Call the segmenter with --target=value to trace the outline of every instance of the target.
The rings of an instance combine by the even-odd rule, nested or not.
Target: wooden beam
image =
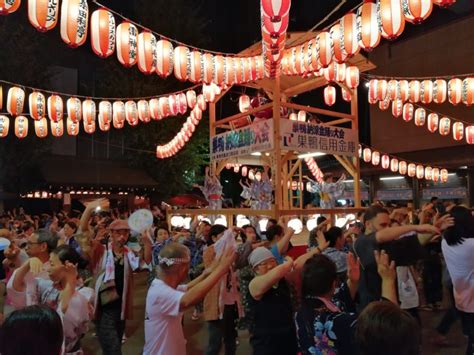
[[[223,125],[236,119],[256,113],[273,107],[273,103],[268,103],[251,110],[241,113],[236,114],[232,116],[222,119],[216,122],[215,126],[218,127]]]
[[[326,80],[322,77],[315,77],[314,79],[310,79],[296,85],[292,87],[288,88],[283,92],[286,96],[291,97],[295,96],[301,93],[313,90],[324,85],[325,85]]]
[[[351,207],[349,208],[344,208],[324,209],[320,208],[306,209],[291,209],[281,210],[280,213],[281,216],[296,215],[305,216],[317,214],[329,214],[333,215],[336,214],[354,214],[361,211],[365,211],[365,208]]]
[[[289,178],[293,178],[293,176],[296,171],[299,167],[300,165],[301,167],[301,161],[299,158],[296,163],[293,166],[290,171],[288,175]]]
[[[354,184],[354,193],[355,207],[361,207],[361,189],[360,180],[361,176],[360,171],[360,160],[357,154],[356,157],[353,157],[353,161],[355,169]],[[358,93],[357,88],[351,91],[351,114],[355,117],[350,127],[356,131],[358,135],[359,124],[358,107]]]
[[[216,175],[219,175],[225,167],[227,163],[227,160],[222,160],[218,162],[216,170]]]
[[[348,114],[339,112],[316,108],[308,106],[300,105],[292,103],[282,103],[281,105],[285,107],[290,108],[297,110],[302,110],[313,113],[321,114],[329,116],[343,118],[352,120],[355,117],[351,114]],[[324,123],[327,124],[331,122],[329,122]]]
[[[283,205],[283,191],[287,191],[287,186],[282,186],[282,177],[281,156],[281,147],[280,143],[281,139],[280,123],[280,77],[276,77],[273,81],[273,89],[274,99],[272,104],[273,110],[273,124],[274,128],[273,135],[274,146],[273,153],[272,176],[274,176],[275,192],[275,200],[274,215],[277,220],[280,216],[279,212]]]
[[[348,164],[348,163],[342,156],[334,155],[333,155],[338,161],[346,170],[353,178],[355,176],[355,172],[353,167],[352,164]]]
[[[344,118],[340,119],[328,122],[325,122],[324,125],[335,126],[344,123],[350,122],[354,121],[351,119]]]

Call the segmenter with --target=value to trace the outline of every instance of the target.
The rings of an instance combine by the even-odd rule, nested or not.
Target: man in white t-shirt
[[[226,274],[230,266],[235,261],[235,252],[229,249],[226,253],[209,268],[187,285],[180,285],[188,276],[190,257],[189,250],[183,245],[176,243],[170,243],[161,250],[158,259],[158,274],[148,291],[146,302],[145,327],[145,343],[143,355],[181,355],[186,354],[186,343],[181,324],[183,311],[201,301],[209,290]]]

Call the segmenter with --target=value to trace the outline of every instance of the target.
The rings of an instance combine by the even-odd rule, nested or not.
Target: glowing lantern
[[[34,92],[29,95],[29,109],[30,115],[33,119],[38,120],[44,117],[46,112],[46,101],[45,97],[42,93],[38,92]]]
[[[239,84],[243,82],[243,78],[242,63],[241,58],[233,58],[233,62],[235,73],[235,81],[238,85]],[[211,63],[210,64],[206,66],[208,72],[207,76],[209,76],[212,80],[213,74],[213,70],[212,61],[213,63],[212,55],[210,55],[207,61]]]
[[[344,65],[345,64],[340,64],[333,62],[326,68],[323,68],[322,71],[325,78],[328,82],[341,81],[343,81],[339,79],[343,78],[342,77],[341,73],[342,65]],[[344,71],[344,75],[345,77],[345,73]]]
[[[231,57],[226,57],[225,60],[225,77],[224,81],[226,85],[230,85],[229,86],[234,84],[236,80],[236,72],[235,68],[234,59]],[[257,60],[256,63],[258,63]]]
[[[94,101],[89,99],[87,99],[83,101],[82,106],[82,111],[83,115],[84,125],[90,125],[94,124],[94,129],[95,131],[96,110],[96,106]]]
[[[214,75],[214,81],[217,85],[221,85],[224,81],[225,73],[224,61],[224,57],[221,55],[216,55],[214,58],[214,68],[215,66]],[[250,65],[249,58],[247,58],[244,62],[244,74],[245,80],[246,82],[250,80]]]
[[[388,109],[390,105],[390,101],[388,97],[385,97],[387,98],[381,101],[379,101],[379,109],[382,110],[386,110]]]
[[[250,169],[248,173],[248,175],[249,179],[253,181],[255,178],[255,173],[253,169]]]
[[[199,122],[202,118],[202,112],[200,108],[196,106],[195,107],[191,112],[192,117],[193,115]]]
[[[201,66],[202,54],[198,51],[192,50],[189,54],[189,80],[194,83],[197,83],[201,81]]]
[[[429,180],[433,180],[433,172],[432,174],[433,170],[432,167],[428,166],[426,167],[425,167],[424,171],[424,175],[425,179]]]
[[[129,125],[134,126],[138,124],[138,112],[137,105],[135,102],[130,100],[125,103],[125,109],[126,119],[129,124]]]
[[[137,62],[137,43],[138,31],[135,25],[128,22],[123,22],[117,27],[117,31],[116,33],[117,39],[116,43],[117,47],[117,57],[120,63],[126,67],[130,67],[134,66]]]
[[[52,135],[55,137],[60,137],[63,135],[64,131],[64,127],[63,120],[58,120],[60,121],[51,121],[50,126]]]
[[[242,176],[245,177],[247,176],[248,170],[247,166],[243,166],[241,172]]]
[[[188,76],[188,61],[189,53],[190,53],[188,48],[184,46],[177,46],[174,50],[174,72],[175,76],[178,80],[183,81],[187,80]]]
[[[370,148],[364,148],[363,153],[363,158],[364,162],[368,163],[369,162],[371,161],[372,157],[372,152]]]
[[[452,131],[454,140],[459,141],[463,139],[464,133],[464,124],[461,122],[456,122],[453,124]]]
[[[270,17],[272,21],[279,21],[280,17],[287,16],[291,5],[291,0],[262,0],[261,2],[262,10],[266,16]]]
[[[432,0],[434,4],[439,6],[442,7],[447,7],[457,2],[455,1],[457,0]]]
[[[151,118],[155,120],[160,120],[162,117],[159,108],[159,100],[156,98],[152,98],[154,99],[150,99],[148,104]]]
[[[171,115],[170,108],[169,99],[166,97],[160,97],[158,100],[158,106],[160,117],[163,118],[167,117]]]
[[[212,86],[210,85],[203,84],[203,85],[202,91],[206,102],[214,102],[215,100],[215,92]]]
[[[451,126],[451,120],[448,118],[446,117],[442,117],[439,123],[439,131],[440,135],[445,136],[449,135]]]
[[[416,175],[416,165],[413,163],[409,163],[408,166],[408,176],[411,177],[415,177]]]
[[[416,80],[412,80],[414,81],[410,81],[409,86],[409,101],[413,103],[416,103],[420,101],[420,82]]]
[[[50,120],[56,122],[60,120],[62,120],[63,116],[64,109],[63,108],[63,101],[61,97],[57,95],[50,95],[52,96],[48,97],[47,103],[48,111],[48,116]]]
[[[381,165],[383,169],[388,169],[390,166],[390,157],[388,155],[384,154],[383,156],[382,154],[381,161]]]
[[[292,121],[296,121],[298,120],[298,116],[297,113],[293,112],[291,114],[290,112],[289,119]]]
[[[21,114],[23,111],[24,104],[25,98],[25,94],[24,90],[18,87],[13,87],[9,89],[7,99],[7,110],[10,114],[15,116]]]
[[[248,111],[250,108],[250,99],[248,95],[241,95],[239,98],[239,109],[241,113]]]
[[[297,120],[301,122],[306,122],[307,116],[306,111],[301,110],[298,112],[298,116]]]
[[[328,66],[332,61],[332,43],[330,33],[325,31],[320,33],[316,37],[316,49],[318,57],[318,63],[324,68]]]
[[[170,95],[168,98],[169,110],[171,116],[175,116],[178,114],[179,110],[179,101],[176,95]]]
[[[381,36],[380,34],[377,16],[377,7],[375,3],[369,2],[364,2],[359,8],[357,12],[357,25],[359,46],[365,50],[370,51],[376,47],[380,42]]]
[[[59,2],[55,0],[28,0],[28,17],[31,24],[38,30],[42,32],[48,31],[52,29],[56,26],[58,20],[59,6]]]
[[[398,85],[397,86],[398,82],[395,80],[390,80],[388,83],[388,85],[387,94],[390,99],[390,100],[394,100],[398,98],[399,96],[397,91]]]
[[[326,105],[331,106],[335,103],[336,99],[336,90],[334,86],[330,85],[329,85],[325,87],[324,92],[324,100],[326,104]]]
[[[209,84],[211,83],[214,76],[214,57],[213,55],[209,53],[205,53],[203,56],[202,61],[202,69],[203,67],[202,74],[202,78],[204,82],[204,83]]]
[[[399,172],[401,175],[405,175],[407,172],[407,163],[404,161],[400,161],[399,164]]]
[[[3,138],[7,136],[9,131],[10,122],[9,117],[4,115],[0,115],[0,138]]]
[[[159,40],[156,45],[157,62],[156,69],[157,74],[161,77],[164,78],[168,77],[173,71],[173,60],[174,54],[173,45],[167,40]]]
[[[359,83],[359,68],[356,66],[348,66],[346,70],[346,84],[349,88],[354,89],[358,87]]]
[[[416,24],[420,23],[424,20],[431,14],[433,6],[431,0],[402,0],[402,7],[405,18],[408,22]]]
[[[377,79],[373,79],[369,81],[369,96],[368,94],[369,99],[369,103],[374,103],[377,101],[378,97],[378,81]]]
[[[402,102],[406,102],[408,100],[409,94],[409,84],[407,80],[402,80],[398,81],[398,89],[397,91],[399,96],[398,97]]]
[[[417,165],[416,168],[416,175],[417,179],[423,179],[424,175],[424,170],[425,170],[423,166],[424,165]]]
[[[112,104],[108,101],[101,101],[99,104],[99,116],[98,114],[99,129],[102,131],[108,131],[110,128],[110,121],[111,123],[113,119],[113,115]]]
[[[351,93],[347,90],[342,87],[341,86],[341,91],[343,100],[347,102],[351,102]]]
[[[405,103],[403,106],[403,120],[407,122],[411,121],[413,118],[414,111],[414,107],[413,104],[409,103]]]
[[[403,105],[404,107],[402,100],[397,99],[397,100],[392,101],[392,115],[395,117],[399,117],[402,115],[403,109]]]
[[[19,7],[21,3],[21,0],[0,0],[0,15],[7,15],[12,13],[16,11]]]
[[[474,102],[474,78],[465,78],[462,83],[462,100],[465,105],[472,105]]]
[[[102,58],[106,58],[113,54],[115,48],[116,32],[115,20],[113,15],[108,11],[104,9],[98,9],[92,13],[90,26],[91,38],[91,46],[96,55]]]
[[[386,98],[388,91],[388,84],[386,80],[378,80],[377,83],[377,99],[379,100],[383,100]]]
[[[440,170],[437,168],[433,168],[432,171],[432,179],[434,182],[438,182],[440,177]]]
[[[428,130],[432,133],[436,132],[436,131],[438,128],[439,122],[439,118],[437,114],[435,113],[430,113],[428,116],[427,124]]]
[[[403,31],[405,26],[405,19],[402,12],[402,8],[400,0],[377,0],[377,6],[378,18],[379,26],[382,36],[387,39],[392,40],[396,39]]]
[[[426,113],[425,109],[421,108],[417,108],[415,112],[415,125],[418,126],[422,126],[425,124],[426,118]]]
[[[137,57],[138,57],[137,63],[140,71],[146,74],[151,74],[156,71],[157,59],[157,55],[156,46],[157,42],[155,37],[151,32],[145,31],[138,35]]]
[[[341,30],[341,25],[338,23],[331,27],[330,32],[331,39],[332,45],[332,51],[334,56],[334,60],[339,63],[345,62],[347,59],[347,52],[342,49],[343,45],[342,43],[343,33]],[[318,49],[315,46],[316,50]]]
[[[465,130],[466,142],[469,144],[474,144],[474,125],[470,125],[472,126],[467,126]]]
[[[440,174],[440,179],[441,183],[446,183],[448,180],[448,171],[445,169],[441,169]]]
[[[424,80],[421,82],[420,89],[420,94],[421,102],[425,104],[428,104],[432,102],[433,96],[433,82],[430,80]]]
[[[94,133],[96,129],[96,125],[95,121],[93,121],[90,123],[89,123],[85,120],[83,120],[83,127],[85,132],[89,134],[93,134]]]
[[[178,94],[177,93],[178,103],[178,110],[179,114],[184,115],[187,111],[187,106],[188,108],[186,94],[182,92]]]
[[[357,16],[353,13],[349,13],[344,16],[340,19],[341,32],[343,35],[343,40],[341,39],[342,50],[347,53],[348,57],[352,57],[360,51],[357,35]]]
[[[186,95],[186,101],[189,108],[193,110],[196,105],[197,101],[197,96],[195,91],[193,90],[188,90],[185,95]]]
[[[399,168],[399,164],[398,159],[392,158],[390,162],[390,170],[393,172],[397,172]],[[400,174],[402,174],[401,171]]]
[[[82,118],[82,106],[81,101],[77,98],[72,97],[67,100],[67,110],[68,118],[72,120],[71,121],[76,123],[80,121]]]
[[[447,91],[447,84],[445,80],[439,79],[434,81],[433,86],[433,101],[436,103],[440,104],[445,102],[446,101]]]
[[[207,108],[207,104],[205,99],[203,95],[201,93],[197,98],[197,104],[199,108],[201,111],[205,111]]]
[[[374,151],[372,154],[372,160],[371,158],[372,165],[376,166],[379,165],[380,161],[380,153],[378,151]]]
[[[78,47],[85,43],[88,27],[88,4],[86,0],[63,0],[61,6],[61,16],[60,31],[62,40],[71,47]]]
[[[19,138],[21,139],[26,137],[28,133],[28,119],[24,116],[17,116],[15,119],[15,135]]]
[[[458,78],[455,78],[448,81],[448,98],[450,103],[454,105],[456,105],[460,103],[462,98],[462,90],[463,84],[462,80]]]
[[[35,120],[34,125],[35,133],[38,138],[43,138],[47,137],[48,133],[48,126],[46,118],[42,118],[38,120]],[[52,120],[51,124],[55,123]]]
[[[113,104],[113,126],[118,129],[123,128],[126,117],[125,104],[121,101],[115,101]]]
[[[239,165],[235,165],[234,168],[234,173],[238,173],[240,170],[240,169]]]

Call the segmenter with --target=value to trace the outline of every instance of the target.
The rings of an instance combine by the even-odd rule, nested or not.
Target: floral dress
[[[353,339],[353,332],[357,317],[355,310],[354,304],[350,296],[349,289],[345,283],[341,283],[335,294],[330,302],[316,297],[307,297],[303,299],[302,304],[295,316],[297,331],[298,342],[301,354],[308,355],[336,355],[355,354],[355,349]]]

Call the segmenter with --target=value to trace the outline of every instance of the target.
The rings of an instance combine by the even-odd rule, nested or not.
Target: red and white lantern
[[[445,136],[449,135],[451,127],[451,120],[447,117],[442,117],[439,123],[439,131],[440,135]]]
[[[430,80],[423,80],[420,85],[420,94],[421,102],[425,104],[428,104],[432,102],[433,98],[433,82]]]
[[[405,102],[408,100],[409,96],[409,82],[406,80],[399,80],[397,84],[397,92],[398,98],[404,102]]]
[[[40,92],[34,92],[29,95],[29,109],[30,115],[34,120],[38,120],[44,117],[46,113],[46,100],[44,95]]]
[[[409,163],[408,165],[408,169],[407,173],[409,177],[415,177],[416,175],[416,164],[412,163]]]
[[[328,32],[324,31],[319,33],[316,37],[316,49],[318,57],[318,62],[321,67],[326,68],[332,61],[332,43],[331,36]]]
[[[456,105],[460,103],[462,98],[462,91],[463,83],[461,79],[457,78],[454,78],[448,81],[448,98],[450,103],[454,105]]]
[[[455,122],[452,127],[452,131],[454,140],[459,141],[463,139],[464,135],[464,124],[461,122]]]
[[[187,107],[188,109],[186,94],[182,92],[178,94],[177,93],[178,103],[178,110],[179,114],[184,115],[187,111]],[[139,110],[140,112],[140,108],[139,106]]]
[[[307,115],[306,111],[300,110],[298,113],[298,118],[296,119],[300,122],[306,122],[307,119]]]
[[[28,17],[31,24],[38,30],[42,32],[48,31],[52,29],[56,26],[58,20],[59,6],[59,1],[53,0],[28,0]]]
[[[440,178],[440,172],[439,168],[433,168],[432,171],[432,179],[434,182],[438,182]]]
[[[294,121],[298,121],[298,114],[294,112],[292,112],[291,114],[290,112],[289,119],[289,120]]]
[[[385,80],[378,80],[377,83],[377,99],[380,101],[384,100],[387,96],[388,92],[388,82]]]
[[[444,103],[446,101],[447,93],[447,83],[445,80],[439,79],[434,81],[433,86],[433,101],[438,104]]]
[[[71,121],[75,123],[79,122],[82,118],[82,104],[81,102],[78,98],[72,97],[67,100],[67,111],[68,117]]]
[[[50,97],[49,95],[47,102],[48,112],[48,116],[50,120],[56,122],[60,120],[62,120],[63,116],[64,109],[63,105],[63,101],[61,97],[57,95],[51,95]]]
[[[225,84],[230,86],[234,84],[236,81],[236,74],[234,58],[230,57],[225,57],[225,78],[224,80]],[[255,63],[257,64],[258,62],[256,59]]]
[[[472,78],[465,78],[462,83],[462,100],[464,104],[469,106],[473,104],[474,102],[474,78],[470,77]]]
[[[403,103],[401,100],[397,99],[397,100],[392,101],[392,115],[395,117],[399,117],[402,115],[403,109]]]
[[[68,116],[66,123],[66,128],[67,134],[73,136],[77,136],[79,132],[79,123],[77,122],[73,122]]]
[[[87,123],[87,121],[85,120],[83,120],[83,127],[84,131],[88,134],[93,134],[95,132],[96,128],[96,122],[94,121],[90,122],[92,123]]]
[[[151,117],[150,116],[150,110],[149,106],[148,101],[144,100],[139,100],[138,103],[138,114],[139,120],[145,123],[151,122],[150,121]]]
[[[113,124],[114,128],[118,129],[123,128],[126,117],[125,104],[121,101],[115,101],[113,104]]]
[[[383,169],[388,169],[390,166],[390,157],[388,155],[384,154],[383,156],[382,154],[381,161],[381,165]]]
[[[332,50],[335,62],[341,63],[345,62],[347,59],[347,52],[343,50],[342,40],[343,36],[341,30],[341,26],[338,22],[338,24],[333,25],[330,30],[331,41],[332,45]],[[316,51],[316,58],[317,56],[317,49],[316,44],[314,47]]]
[[[198,51],[194,50],[189,53],[189,80],[194,83],[197,83],[201,81],[202,75],[201,70],[201,66],[202,54]]]
[[[54,137],[60,137],[63,135],[64,131],[64,125],[63,120],[58,120],[60,121],[51,121],[50,124],[51,132]]]
[[[162,118],[161,114],[159,110],[159,100],[156,98],[152,98],[154,99],[150,99],[149,104],[150,115],[152,119],[156,120],[160,120]]]
[[[369,81],[369,88],[368,97],[369,103],[373,104],[374,103],[378,100],[378,81],[377,79],[373,79]]]
[[[390,170],[393,172],[397,172],[399,169],[399,163],[398,159],[394,158],[392,158],[390,162]],[[400,174],[405,175],[401,172],[400,170]]]
[[[188,48],[184,46],[177,46],[174,50],[174,73],[176,78],[181,81],[186,81],[188,77],[188,60],[190,52]]]
[[[414,121],[416,126],[422,126],[425,124],[426,120],[426,113],[425,109],[421,108],[417,108],[415,111],[415,119]]]
[[[130,100],[126,102],[125,107],[125,111],[126,119],[130,126],[135,126],[137,125],[139,120],[138,117],[138,110],[137,105],[135,101]]]
[[[0,0],[0,15],[7,15],[17,11],[21,3],[21,0]]]
[[[466,142],[469,144],[474,144],[474,125],[471,125],[466,127],[465,132]]]
[[[271,18],[272,21],[278,21],[282,16],[287,16],[291,5],[291,0],[262,0],[261,3],[263,13],[267,16]]]
[[[442,7],[446,7],[450,6],[455,3],[456,3],[456,0],[432,0],[435,5]]]
[[[409,82],[409,101],[412,103],[418,103],[420,100],[420,87],[421,85],[419,81],[415,80]]]
[[[95,132],[96,111],[96,105],[94,101],[89,99],[87,99],[83,101],[82,106],[82,110],[84,123],[84,127],[89,126],[94,126],[94,130]],[[88,127],[88,129],[92,130],[92,127]]]
[[[91,38],[91,46],[96,55],[102,58],[106,58],[113,54],[115,48],[116,32],[115,19],[111,12],[104,9],[98,9],[92,13],[90,26]]]
[[[15,116],[23,113],[24,104],[25,100],[25,94],[24,90],[18,87],[11,87],[8,92],[7,101],[7,107],[6,105],[7,110],[10,114]]]
[[[417,179],[423,179],[424,175],[424,170],[425,170],[423,165],[417,165],[416,168],[416,175]]]
[[[160,77],[165,78],[169,76],[173,71],[173,65],[174,51],[173,46],[170,41],[166,40],[159,40],[156,45],[157,61],[156,72]]]
[[[116,33],[117,57],[120,63],[126,67],[130,67],[134,66],[137,62],[137,46],[138,30],[135,25],[128,22],[122,22],[117,28]]]
[[[399,167],[399,172],[401,175],[405,175],[407,172],[407,163],[404,161],[400,161],[398,165]]]
[[[402,12],[402,8],[400,0],[377,0],[377,7],[379,27],[381,32],[382,36],[387,39],[392,40],[396,39],[403,31],[405,26],[405,19]]]
[[[435,113],[430,113],[428,116],[427,123],[427,127],[430,132],[433,133],[438,129],[439,123],[439,118],[437,114]]]
[[[414,112],[414,108],[413,104],[409,103],[405,103],[403,106],[403,120],[407,122],[411,121],[413,118]]]
[[[388,96],[384,99],[385,100],[379,101],[379,109],[382,110],[386,110],[388,109],[390,105],[390,101]]]
[[[343,100],[347,102],[351,102],[351,93],[347,90],[342,87],[341,88],[341,92]]]
[[[248,95],[241,95],[239,98],[239,109],[241,113],[248,111],[250,108],[250,99]]]
[[[348,57],[352,57],[358,53],[360,49],[357,34],[357,16],[353,13],[349,13],[341,18],[340,23],[341,29],[341,33],[343,33],[343,40],[341,40],[342,48],[343,51],[346,52]]]
[[[199,94],[197,98],[197,104],[199,108],[201,111],[205,111],[207,108],[207,104],[205,99],[203,95],[204,94]]]
[[[359,8],[357,12],[357,25],[359,46],[365,50],[370,51],[377,47],[380,42],[381,36],[379,29],[377,11],[377,7],[375,3],[371,2],[364,2]]]
[[[137,62],[139,70],[145,74],[151,74],[156,71],[157,59],[157,54],[156,47],[157,43],[156,38],[153,34],[147,31],[144,31],[138,35],[137,58],[138,56]]]
[[[98,114],[99,129],[102,131],[108,131],[110,128],[110,124],[113,120],[113,113],[112,104],[108,101],[101,101],[99,104],[99,116]]]
[[[364,148],[363,153],[363,158],[364,162],[368,163],[371,162],[372,156],[372,152],[370,148]]]
[[[21,139],[26,137],[28,133],[28,119],[24,116],[19,115],[15,119],[15,133],[16,137]]]
[[[441,169],[440,174],[440,179],[441,183],[446,183],[448,180],[448,171],[445,169]]]
[[[34,121],[34,127],[35,133],[38,138],[43,138],[47,137],[48,133],[48,125],[47,121],[45,117],[42,118]],[[52,122],[51,120],[51,124],[54,124],[53,120]]]
[[[214,76],[214,57],[213,55],[209,53],[205,53],[202,57],[202,66],[203,70],[202,71],[202,76],[203,82],[209,85],[212,81]],[[241,65],[239,66],[241,78],[240,83],[242,80],[242,68],[240,60],[237,62]]]
[[[189,90],[186,92],[186,96],[187,104],[190,109],[194,109],[195,105],[196,107],[197,100],[197,96],[195,91],[193,90]]]
[[[87,0],[63,0],[61,6],[61,12],[60,31],[62,40],[68,45],[74,48],[82,45],[86,42],[88,27],[88,5]]]
[[[359,83],[359,75],[360,77],[359,68],[356,66],[348,66],[346,70],[346,84],[349,88],[354,89],[358,87]]]
[[[326,104],[326,105],[330,106],[334,105],[334,104],[336,100],[336,90],[334,86],[330,85],[329,85],[325,87],[324,92],[324,100]]]
[[[225,77],[225,68],[224,57],[221,55],[218,55],[214,56],[214,68],[215,66],[214,74],[214,78],[213,82],[219,85],[223,84]],[[251,80],[250,79],[251,74],[250,71],[250,58],[246,58],[243,63],[244,63],[244,79],[246,82]]]
[[[402,7],[404,16],[407,21],[414,24],[418,24],[425,20],[432,12],[433,5],[431,0],[402,0]]]
[[[8,116],[2,115],[0,115],[0,138],[3,138],[7,136],[9,131],[10,124],[10,120]]]
[[[374,151],[372,154],[372,160],[371,158],[372,165],[376,166],[379,165],[380,161],[380,153],[378,151]]]
[[[424,175],[425,179],[429,180],[433,180],[433,172],[432,174],[433,170],[432,167],[428,166],[426,167],[425,167],[424,171]]]

